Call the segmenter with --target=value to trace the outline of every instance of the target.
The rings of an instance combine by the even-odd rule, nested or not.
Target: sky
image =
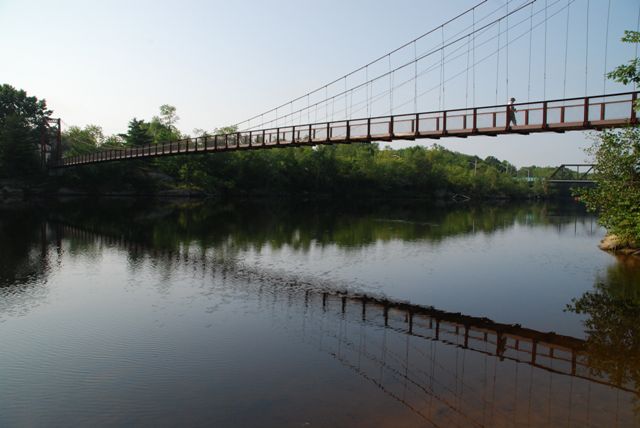
[[[172,1],[112,1],[90,2],[78,0],[44,1],[0,0],[0,83],[7,83],[46,100],[55,117],[61,117],[65,126],[102,125],[105,134],[124,133],[131,118],[150,120],[164,103],[176,106],[179,117],[178,128],[187,135],[196,128],[209,130],[241,121],[318,88],[428,31],[482,0],[372,0]],[[460,107],[504,103],[512,95],[519,101],[577,96],[633,90],[604,80],[604,72],[634,57],[635,47],[619,42],[624,29],[637,29],[640,4],[638,0],[538,0],[502,21],[500,40],[495,25],[474,41],[469,37],[445,50],[445,67],[439,66],[441,51],[394,75],[393,85],[415,72],[420,73],[417,84],[398,89],[391,103],[380,102],[380,113],[431,109]],[[592,143],[587,132],[438,140],[438,144],[461,152],[506,159],[518,166],[575,163],[588,160],[583,149]],[[502,15],[531,0],[488,0],[469,15],[390,57],[366,70],[370,77],[411,59],[464,31],[470,24]],[[469,71],[469,59],[495,52]],[[361,72],[348,79],[349,86],[366,77]],[[342,80],[327,91],[344,89]],[[351,110],[352,117],[366,116],[363,111]],[[546,44],[543,18],[547,6]],[[529,25],[536,26],[528,38]],[[392,143],[399,148],[409,143]],[[419,94],[414,105],[411,96]],[[409,144],[432,144],[428,141]]]

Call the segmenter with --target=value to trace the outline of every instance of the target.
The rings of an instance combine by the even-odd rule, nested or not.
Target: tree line
[[[189,189],[211,195],[304,195],[449,198],[457,194],[475,198],[520,198],[544,195],[543,179],[555,169],[534,166],[518,168],[506,161],[490,156],[484,159],[451,151],[439,145],[395,149],[374,143],[360,144],[291,148],[271,150],[194,155],[87,166],[65,171],[62,176],[48,179],[50,186],[63,186],[93,193],[154,193],[165,190]],[[44,123],[52,114],[45,102],[5,84],[0,87],[0,178],[43,177],[39,167],[39,146],[42,133],[46,131]],[[102,149],[132,147],[150,144],[160,144],[188,137],[177,129],[179,119],[175,106],[161,105],[158,114],[149,120],[131,118],[126,132],[106,136],[99,125],[71,126],[62,131],[62,156],[82,155]],[[214,131],[194,130],[196,136],[235,132],[233,127],[225,127]]]
[[[534,166],[518,168],[506,161],[490,156],[484,159],[451,151],[439,145],[395,149],[374,143],[291,148],[271,150],[194,155],[130,162],[123,164],[85,166],[65,174],[68,185],[89,187],[92,191],[103,192],[119,188],[143,192],[153,192],[168,186],[192,189],[215,195],[273,195],[296,194],[332,195],[355,195],[389,197],[436,197],[445,198],[456,194],[477,197],[521,198],[544,195],[543,181],[555,168]],[[63,147],[66,157],[89,153],[102,148],[120,148],[164,143],[188,137],[175,127],[179,119],[174,106],[162,105],[158,115],[147,121],[134,118],[130,121],[126,133],[105,137],[99,126],[71,127],[63,132]],[[212,131],[194,130],[196,136],[219,134],[236,131],[231,126]],[[126,177],[116,171],[127,171]]]

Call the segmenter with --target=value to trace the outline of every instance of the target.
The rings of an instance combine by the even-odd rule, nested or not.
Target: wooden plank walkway
[[[438,139],[447,137],[494,136],[509,134],[527,135],[531,133],[597,130],[633,125],[637,123],[636,113],[633,107],[639,92],[632,92],[555,100],[500,105],[410,114],[395,115],[242,131],[235,133],[186,139],[162,144],[154,144],[137,147],[104,149],[84,155],[65,157],[49,163],[51,168],[63,168],[98,163],[179,155],[244,150],[260,150],[274,148],[401,140]]]

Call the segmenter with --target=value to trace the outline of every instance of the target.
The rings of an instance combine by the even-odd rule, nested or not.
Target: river
[[[348,201],[338,204],[320,201],[198,202],[113,199],[73,200],[0,207],[0,426],[250,426],[269,427],[574,426],[638,426],[640,422],[640,261],[615,257],[596,248],[604,233],[593,216],[574,203],[504,203],[435,205],[413,201]]]

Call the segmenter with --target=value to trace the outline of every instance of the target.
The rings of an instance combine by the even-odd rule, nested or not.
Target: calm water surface
[[[311,426],[465,426],[640,426],[640,263],[635,259],[618,259],[596,249],[604,231],[578,205],[530,204],[430,206],[424,203],[356,203],[334,206],[318,203],[181,203],[115,200],[73,201],[0,208],[0,426],[48,426],[93,425],[306,427]]]

